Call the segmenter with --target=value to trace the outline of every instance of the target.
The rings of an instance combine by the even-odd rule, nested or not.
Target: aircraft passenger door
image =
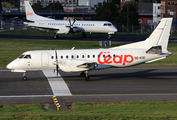
[[[49,66],[49,54],[47,52],[43,52],[41,55],[41,63],[42,67],[46,67]]]

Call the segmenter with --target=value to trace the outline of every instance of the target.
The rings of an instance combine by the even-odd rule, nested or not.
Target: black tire
[[[83,71],[80,75],[82,77],[86,77],[86,75]]]
[[[81,37],[86,38],[86,34],[85,33],[81,35],[83,36]]]
[[[54,35],[54,39],[58,39],[58,35]]]
[[[23,80],[26,81],[27,79],[26,75],[25,77],[24,75]]]

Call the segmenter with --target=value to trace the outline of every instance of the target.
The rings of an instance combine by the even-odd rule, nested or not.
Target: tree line
[[[42,6],[41,2],[38,1],[38,2],[32,5],[33,9],[36,10],[63,10],[63,6],[61,5],[59,1],[58,1],[54,3],[50,3],[48,6],[44,7]]]
[[[96,15],[90,19],[102,21],[109,21],[113,23],[113,24],[120,25],[127,25],[127,12],[128,14],[128,24],[131,25],[137,25],[139,24],[138,17],[137,8],[132,2],[128,2],[124,3],[124,4],[121,10],[120,9],[119,5],[113,2],[105,2],[105,1],[102,3],[98,3],[98,4],[95,11],[96,13]],[[44,7],[42,6],[41,2],[38,1],[38,2],[32,5],[33,9],[36,10],[63,10],[63,6],[58,1],[54,3],[50,3],[48,6]],[[0,4],[1,9],[2,8],[4,4]],[[13,4],[14,6],[17,4]],[[128,6],[128,10],[127,8]]]
[[[102,2],[104,3],[99,3],[95,11],[96,13],[96,15],[92,18],[95,20],[100,20],[100,21],[104,20],[109,21],[117,25],[127,25],[127,13],[128,15],[128,24],[131,25],[137,25],[139,24],[138,17],[137,7],[131,2],[128,2],[124,3],[124,4],[121,10],[120,9],[119,5],[114,3],[115,2]],[[128,12],[126,11],[128,10]],[[128,9],[127,8],[128,6]]]

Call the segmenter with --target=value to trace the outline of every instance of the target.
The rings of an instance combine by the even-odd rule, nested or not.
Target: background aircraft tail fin
[[[162,51],[163,53],[167,52],[167,47],[169,39],[170,31],[171,30],[172,18],[162,18],[161,21],[149,37],[144,41],[134,43],[125,45],[119,47],[115,47],[111,49],[122,48],[139,48],[150,49],[152,47],[157,46],[161,46]]]
[[[54,20],[52,19],[47,18],[37,15],[36,15],[31,6],[29,2],[30,1],[24,1],[25,3],[26,19],[30,21],[43,20]]]

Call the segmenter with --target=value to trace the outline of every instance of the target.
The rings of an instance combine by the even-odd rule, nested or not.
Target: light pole
[[[127,1],[127,28],[129,31],[129,3]]]

